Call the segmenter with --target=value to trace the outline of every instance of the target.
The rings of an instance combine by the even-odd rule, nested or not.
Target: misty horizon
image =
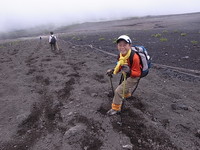
[[[58,0],[53,4],[46,0],[37,0],[31,1],[20,0],[16,1],[8,0],[1,3],[2,8],[0,11],[0,32],[6,32],[14,30],[26,29],[36,27],[49,25],[58,27],[62,26],[66,26],[88,22],[94,22],[115,20],[124,19],[134,17],[154,16],[163,15],[182,14],[189,13],[193,13],[200,12],[200,1],[196,0],[190,0],[185,1],[177,0],[176,1],[166,0],[161,1],[157,0],[147,1],[149,0],[141,0],[140,2],[133,0],[128,0],[123,2],[110,0],[111,1],[104,0],[98,1],[100,0],[94,1],[90,0],[78,1],[78,0],[67,2],[63,0]]]

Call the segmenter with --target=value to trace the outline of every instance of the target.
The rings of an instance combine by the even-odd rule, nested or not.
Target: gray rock
[[[86,126],[85,125],[80,123],[81,124],[78,124],[72,127],[68,130],[66,131],[64,135],[66,139],[67,138],[68,138],[77,134],[78,133],[80,133],[86,130]]]
[[[96,93],[92,93],[91,96],[93,97],[97,97],[99,95]]]
[[[132,150],[133,148],[133,146],[128,144],[126,145],[121,146],[124,148],[122,149],[125,149]]]
[[[200,129],[198,130],[197,131],[195,135],[196,137],[200,138]]]
[[[188,106],[187,106],[183,104],[172,104],[171,106],[173,110],[188,110]]]

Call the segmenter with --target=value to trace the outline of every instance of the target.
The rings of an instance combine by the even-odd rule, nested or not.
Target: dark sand
[[[7,42],[2,40],[0,46],[0,145],[0,150],[121,150],[125,149],[142,150],[196,150],[200,149],[200,72],[200,13],[192,14],[138,18],[100,23],[87,23],[66,28],[61,28],[56,31],[58,38],[59,51],[51,51],[47,39],[44,37],[40,42],[39,38],[32,38],[24,40],[19,39],[9,40]],[[144,45],[148,50],[153,59],[153,67],[147,77],[141,79],[139,86],[133,96],[126,101],[122,116],[123,126],[116,124],[121,120],[119,115],[110,117],[105,114],[110,108],[112,100],[110,93],[111,89],[109,79],[105,74],[107,69],[114,67],[116,60],[116,56],[101,52],[105,51],[113,54],[117,54],[116,46],[114,42],[120,34],[128,34],[133,40],[135,45]],[[120,74],[112,79],[115,88],[118,85]],[[162,37],[168,40],[164,42],[159,40]],[[161,37],[155,37],[151,35],[161,34]]]

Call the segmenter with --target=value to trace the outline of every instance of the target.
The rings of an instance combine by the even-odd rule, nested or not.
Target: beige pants
[[[124,81],[116,88],[115,93],[113,100],[113,104],[117,105],[121,105],[122,104],[123,92],[123,87],[125,81],[125,95],[127,95],[132,92],[132,91],[135,87],[136,86],[139,79],[139,77],[134,77],[136,78],[130,77],[128,78],[126,78],[128,79]]]

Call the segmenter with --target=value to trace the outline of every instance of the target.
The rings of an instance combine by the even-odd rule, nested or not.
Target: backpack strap
[[[134,49],[133,51],[132,49],[131,52],[129,59],[130,65],[130,69],[132,67],[133,61],[133,57],[135,53]]]
[[[129,57],[130,67],[131,68],[133,64],[133,57],[135,53],[135,51],[133,50],[131,50],[131,53]],[[122,83],[124,79],[123,75],[122,74],[120,80],[119,84],[121,84]],[[126,78],[130,77],[130,73],[126,75]],[[119,56],[118,57],[119,59]]]

